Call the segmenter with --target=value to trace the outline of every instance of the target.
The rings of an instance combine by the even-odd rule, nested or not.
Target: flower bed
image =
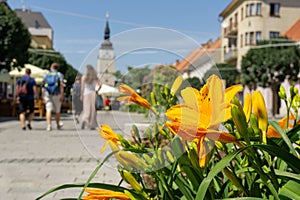
[[[131,131],[132,139],[126,139],[120,134],[116,133],[107,125],[100,125],[99,134],[106,142],[101,151],[110,146],[111,152],[94,171],[86,183],[76,185],[72,184],[65,185],[52,189],[37,199],[39,199],[52,192],[74,187],[83,187],[78,199],[165,199],[169,200],[182,199],[192,200],[211,199],[300,199],[300,161],[299,157],[300,127],[298,117],[300,102],[299,92],[292,86],[290,90],[290,97],[286,97],[286,93],[282,87],[278,95],[285,101],[287,108],[287,116],[278,121],[269,121],[263,96],[258,90],[246,95],[242,106],[235,96],[242,88],[239,84],[223,89],[222,81],[215,75],[211,75],[204,86],[199,90],[189,87],[183,87],[182,78],[178,77],[170,89],[166,86],[161,89],[161,95],[166,103],[158,102],[155,94],[151,93],[151,102],[147,101],[128,86],[123,84],[120,87],[120,91],[126,95],[118,99],[133,102],[149,110],[158,119],[142,133],[134,124]],[[107,160],[113,156],[119,161],[118,167],[122,180],[131,185],[130,189],[118,186],[93,182],[93,178]],[[179,98],[184,101],[179,102]]]

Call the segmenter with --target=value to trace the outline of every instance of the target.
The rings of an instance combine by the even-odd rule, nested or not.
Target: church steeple
[[[106,24],[104,36],[104,40],[109,40],[110,36],[110,32],[108,18],[109,18],[109,14],[107,11],[106,16]]]

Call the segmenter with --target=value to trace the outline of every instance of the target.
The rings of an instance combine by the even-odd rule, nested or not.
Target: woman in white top
[[[86,73],[87,74],[82,77],[81,86],[81,98],[83,102],[83,107],[82,124],[81,128],[84,129],[85,125],[92,130],[98,127],[97,118],[96,107],[96,103],[97,93],[100,89],[101,87],[101,83],[97,76],[97,72],[95,70],[92,65],[87,65],[86,68]],[[96,92],[96,88],[97,86],[97,90]]]

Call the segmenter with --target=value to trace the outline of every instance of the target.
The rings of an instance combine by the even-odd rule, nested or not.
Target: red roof
[[[208,42],[202,45],[198,48],[192,51],[185,59],[178,63],[176,65],[177,70],[182,73],[183,72],[187,70],[191,65],[204,55],[212,53],[221,46],[221,40],[219,37],[214,43],[210,42]]]
[[[286,36],[290,39],[295,41],[299,41],[300,39],[300,17],[284,34],[284,36]]]

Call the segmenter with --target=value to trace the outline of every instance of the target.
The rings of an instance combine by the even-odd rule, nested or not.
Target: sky
[[[97,57],[99,48],[104,38],[104,32],[106,21],[106,13],[109,12],[109,23],[112,41],[115,53],[115,61],[116,70],[123,70],[129,66],[137,67],[147,65],[154,65],[159,63],[166,64],[174,63],[177,59],[181,60],[201,44],[206,42],[211,39],[216,40],[220,35],[220,28],[219,15],[232,0],[195,0],[185,1],[163,0],[126,0],[47,0],[8,0],[7,2],[12,9],[19,9],[23,7],[32,11],[42,13],[54,31],[54,49],[62,54],[65,58],[67,62],[77,69],[81,71],[86,64],[97,65]]]

